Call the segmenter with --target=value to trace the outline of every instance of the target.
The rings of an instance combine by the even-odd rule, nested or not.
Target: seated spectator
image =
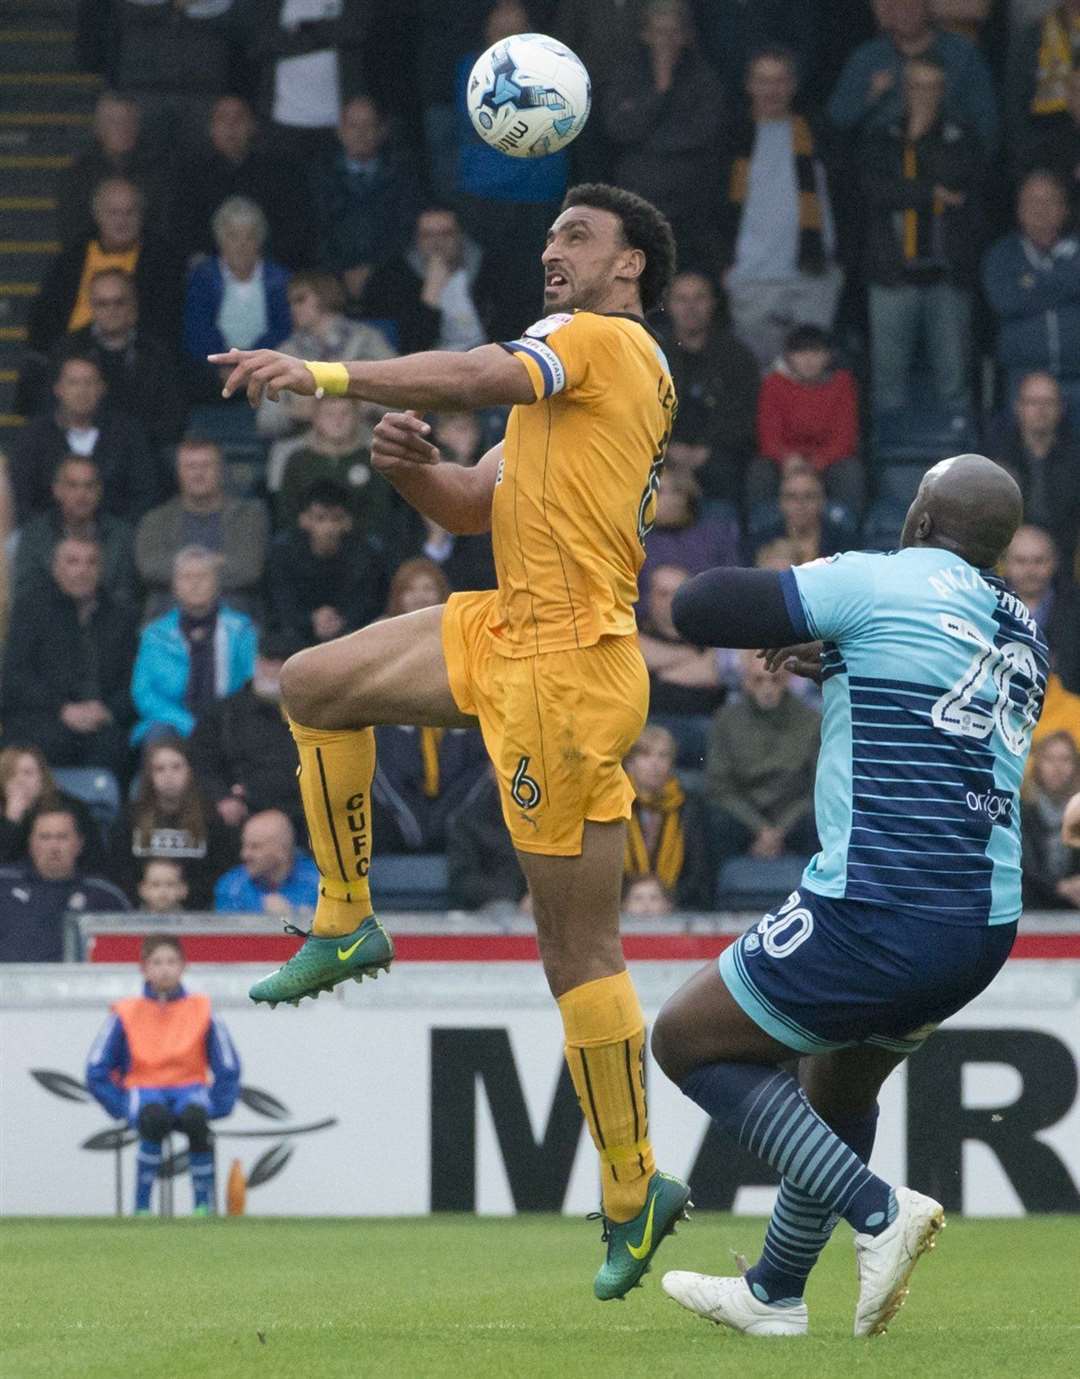
[[[242,827],[241,864],[222,875],[215,886],[214,907],[217,912],[247,912],[271,914],[284,917],[313,912],[319,892],[320,876],[314,860],[296,848],[294,828],[288,817],[280,811],[268,810],[251,816]]]
[[[188,897],[188,888],[182,865],[178,862],[161,859],[147,861],[143,864],[142,875],[138,885],[139,911],[155,914],[174,914],[185,910]]]
[[[175,1130],[187,1136],[194,1216],[206,1216],[215,1212],[214,1161],[209,1122],[227,1116],[235,1105],[240,1088],[241,1064],[226,1028],[212,1013],[209,998],[188,993],[182,984],[186,956],[178,938],[153,933],[142,940],[141,963],[144,986],[140,996],[116,1001],[89,1054],[86,1073],[87,1087],[109,1116],[127,1122],[139,1135],[135,1180],[134,1215],[149,1215],[152,1189],[162,1163],[162,1140]]]
[[[754,858],[770,859],[789,851],[808,856],[818,848],[813,819],[814,778],[820,737],[820,716],[790,692],[788,671],[770,672],[753,650],[742,653],[742,695],[727,702],[714,716],[706,760],[708,795],[714,807],[714,843],[721,858],[747,853]]]
[[[48,509],[55,469],[67,455],[76,454],[92,458],[98,467],[103,485],[104,510],[129,522],[137,520],[158,498],[161,483],[155,456],[140,426],[132,418],[108,405],[102,368],[91,355],[72,354],[59,360],[52,389],[55,406],[48,412],[34,418],[21,430],[10,452],[9,476],[19,522]]]
[[[723,89],[701,50],[689,7],[684,0],[649,0],[644,12],[639,45],[620,58],[618,78],[606,86],[596,112],[616,153],[613,182],[646,197],[668,217],[675,235],[681,261],[688,267],[710,270],[715,265],[714,211],[718,180],[717,169],[723,154]]]
[[[406,558],[420,556],[432,561],[440,568],[450,588],[454,592],[495,588],[496,581],[490,533],[462,535],[447,532],[430,518],[410,506],[402,515],[403,528],[401,550]],[[478,417],[472,413],[451,413],[433,418],[430,439],[439,449],[441,459],[470,467],[479,459],[482,446],[482,432]]]
[[[390,137],[392,128],[372,97],[355,96],[343,106],[338,124],[339,146],[331,157],[316,162],[311,173],[312,206],[320,229],[318,263],[321,268],[342,278],[349,300],[359,300],[374,268],[405,250],[422,200],[419,178],[410,158]]]
[[[139,575],[147,590],[145,618],[157,617],[171,605],[171,583],[176,555],[184,547],[199,546],[221,557],[219,576],[220,591],[231,605],[243,611],[257,611],[269,537],[269,519],[262,500],[230,497],[226,492],[223,456],[216,443],[192,437],[181,442],[176,451],[177,496],[146,513],[138,525],[135,538],[135,554]]]
[[[423,557],[418,557],[402,562],[392,575],[386,606],[383,616],[389,618],[444,603],[449,596],[450,590],[443,573],[435,563]]]
[[[1080,750],[1067,732],[1056,732],[1040,740],[1032,749],[1030,775],[1023,792],[1021,807],[1023,854],[1023,898],[1025,910],[1080,908],[1080,849],[1067,845],[1063,839],[1063,825],[1066,807],[1073,794],[1080,786]]]
[[[1074,693],[1065,688],[1060,677],[1052,671],[1047,679],[1047,684],[1041,713],[1032,736],[1033,746],[1058,731],[1065,731],[1080,749],[1080,693]]]
[[[359,314],[377,319],[388,319],[397,323],[398,347],[403,354],[432,349],[466,350],[487,342],[489,335],[485,323],[500,286],[486,271],[479,246],[463,233],[457,214],[449,208],[429,207],[419,213],[411,246],[373,271],[361,298]]]
[[[903,113],[898,121],[868,132],[859,155],[865,222],[865,261],[868,280],[873,384],[876,410],[897,412],[909,404],[911,375],[920,342],[933,375],[939,403],[961,415],[970,405],[972,299],[985,214],[979,196],[984,177],[981,146],[973,133],[944,115],[946,73],[938,63],[925,57],[909,60],[903,74]]]
[[[724,694],[714,649],[695,647],[684,641],[675,628],[671,615],[671,605],[676,591],[690,577],[685,568],[658,564],[652,570],[649,582],[649,595],[641,616],[639,643],[649,673],[650,687],[650,706],[652,713],[702,715],[711,713],[722,700]]]
[[[666,352],[680,406],[667,451],[668,472],[687,471],[696,478],[705,497],[741,504],[745,470],[755,452],[755,418],[760,372],[753,354],[717,319],[716,293],[711,279],[701,272],[685,271],[676,275],[667,294],[666,312],[669,322]]]
[[[139,720],[130,734],[133,745],[140,745],[150,734],[170,730],[183,737],[189,736],[197,719],[217,700],[235,691],[252,676],[256,639],[254,626],[247,616],[220,602],[221,557],[201,546],[188,546],[179,551],[173,561],[172,592],[176,607],[150,623],[141,632],[131,683],[131,694]]]
[[[903,68],[914,57],[930,57],[944,69],[946,75],[945,114],[977,133],[985,158],[992,154],[998,140],[998,110],[989,67],[974,44],[956,34],[943,31],[932,23],[928,0],[873,0],[874,14],[881,31],[879,36],[858,46],[848,59],[828,103],[828,118],[837,129],[852,132],[866,128],[884,128],[901,117]]]
[[[1069,73],[1066,84],[1066,108],[1060,112],[1039,120],[1034,130],[1022,140],[1017,159],[1020,175],[1035,169],[1046,169],[1056,175],[1068,191],[1074,224],[1080,207],[1080,65]]]
[[[122,780],[127,776],[127,732],[132,716],[130,678],[135,636],[135,614],[129,606],[115,602],[101,587],[102,561],[100,545],[84,538],[66,537],[55,545],[50,579],[30,587],[16,599],[12,617],[20,635],[9,638],[4,654],[2,716],[5,739],[11,743],[28,742],[38,745],[52,765],[106,767]]]
[[[56,221],[60,240],[65,247],[87,239],[95,230],[91,207],[94,191],[104,181],[116,177],[138,186],[144,197],[160,212],[164,189],[161,162],[146,145],[141,136],[141,116],[137,103],[130,96],[106,89],[99,96],[95,105],[91,130],[92,143],[76,155],[60,181]]]
[[[1080,240],[1068,230],[1069,205],[1064,187],[1052,174],[1038,171],[1030,173],[1020,185],[1017,206],[1018,230],[999,239],[985,254],[982,269],[983,290],[998,321],[997,360],[1006,373],[1009,402],[1013,399],[1025,374],[1047,371],[1058,379],[1068,408],[1080,415]]]
[[[130,909],[127,898],[108,881],[86,874],[79,865],[84,844],[77,815],[65,806],[42,803],[28,821],[28,860],[0,868],[0,963],[21,962],[60,962],[63,957],[63,927],[65,915],[74,910],[86,912],[115,912]]]
[[[194,775],[186,743],[175,737],[163,736],[147,743],[143,752],[137,795],[123,806],[112,831],[112,877],[133,900],[137,893],[139,873],[147,859],[163,859],[180,864],[193,909],[210,909],[215,880],[238,859],[238,834],[221,820],[213,804],[205,798]]]
[[[1077,55],[1080,44],[1080,0],[1061,0],[1040,17],[1027,24],[1016,38],[1010,57],[1010,79],[1007,94],[1008,113],[1014,142],[1022,146],[1044,137],[1070,111],[1070,82],[1080,68]]]
[[[859,456],[859,427],[857,387],[852,373],[844,368],[835,368],[829,335],[815,326],[801,326],[792,331],[785,342],[784,351],[775,368],[764,377],[758,401],[758,458],[752,465],[747,484],[747,502],[751,506],[777,497],[782,473],[792,461],[810,467],[824,482],[828,496],[856,512],[861,510],[864,491],[863,465]]]
[[[378,617],[385,601],[388,580],[383,555],[370,541],[355,534],[349,489],[331,479],[316,480],[304,492],[295,526],[279,533],[273,543],[268,569],[268,600],[271,625],[303,646],[315,645],[354,631]]]
[[[676,740],[666,728],[650,723],[643,730],[623,764],[635,792],[628,828],[624,865],[624,880],[655,878],[669,896],[677,896],[680,909],[710,909],[714,899],[714,865],[710,854],[704,808],[700,799],[684,790],[675,772]]]
[[[105,862],[100,831],[88,806],[81,800],[60,790],[39,747],[30,745],[14,745],[0,749],[0,865],[20,862],[26,858],[29,838],[29,824],[36,810],[46,805],[70,810],[75,816],[84,844],[81,856],[83,867],[92,874],[104,874]]]
[[[501,907],[519,907],[526,892],[526,883],[503,816],[499,785],[490,763],[447,820],[446,843],[449,907],[469,911]]]
[[[119,268],[132,276],[137,294],[139,319],[152,325],[157,336],[169,342],[179,333],[183,264],[173,248],[144,227],[144,196],[136,185],[125,178],[110,176],[96,186],[91,203],[95,231],[65,248],[51,265],[31,310],[28,328],[28,347],[47,358],[65,332],[77,331],[91,323],[90,286],[97,274],[108,268]]]
[[[1009,423],[999,428],[998,437],[987,451],[1012,472],[1022,489],[1026,522],[1050,531],[1061,554],[1064,571],[1080,580],[1080,567],[1075,566],[1080,553],[1080,443],[1065,418],[1061,390],[1056,379],[1050,374],[1038,372],[1026,375],[1020,382]]]
[[[390,543],[389,531],[401,506],[392,487],[372,470],[370,460],[373,426],[377,416],[368,405],[350,398],[329,396],[315,401],[310,429],[294,439],[278,442],[271,454],[268,472],[268,485],[275,494],[275,511],[278,527],[287,527],[297,520],[302,496],[315,481],[332,480],[346,487],[357,532]],[[288,448],[282,461],[278,447]]]
[[[287,291],[293,330],[280,346],[281,351],[303,359],[332,361],[375,360],[394,357],[395,353],[379,329],[360,321],[351,321],[343,315],[344,291],[338,279],[329,273],[299,272],[290,279]],[[276,401],[264,396],[257,409],[256,422],[259,434],[266,437],[276,437],[293,433],[311,422],[316,399],[286,391]]]
[[[684,569],[692,576],[713,566],[739,564],[740,532],[734,515],[700,515],[700,491],[694,478],[684,472],[676,471],[663,477],[656,499],[653,525],[644,542],[646,560],[639,573],[639,598],[646,599],[652,570],[655,566],[674,566]]]
[[[51,577],[53,557],[57,543],[69,536],[98,543],[102,556],[102,588],[117,602],[134,604],[136,579],[132,530],[129,524],[101,510],[104,491],[99,468],[92,458],[70,454],[55,469],[51,487],[54,502],[49,509],[30,518],[19,531],[15,551],[14,578],[16,594]]]
[[[1002,560],[1002,573],[1007,583],[1024,602],[1049,646],[1052,665],[1068,691],[1080,694],[1080,589],[1067,578],[1059,584],[1056,580],[1058,569],[1058,553],[1049,532],[1031,525],[1023,525],[1017,529]]]
[[[808,120],[793,110],[798,81],[794,55],[785,48],[764,49],[750,60],[746,77],[747,110],[741,112],[734,137],[734,153],[727,191],[727,211],[723,234],[724,281],[734,333],[752,351],[763,368],[773,363],[792,327],[803,323],[831,329],[844,280],[837,258],[837,238],[825,164]]]
[[[300,646],[294,640],[265,630],[260,634],[252,678],[239,689],[215,702],[199,718],[190,740],[191,756],[198,784],[214,805],[220,819],[231,828],[239,828],[251,812],[284,811],[302,828],[303,819],[296,779],[296,752],[282,705],[280,680],[282,665]]]
[[[276,261],[295,269],[311,261],[312,220],[309,199],[300,191],[306,170],[282,155],[282,151],[259,137],[258,125],[249,103],[242,96],[227,94],[218,96],[211,108],[205,137],[180,166],[176,180],[180,193],[175,199],[172,216],[174,237],[187,261],[216,252],[212,223],[215,210],[232,197],[240,197],[255,203],[267,219],[269,230],[269,250]]]
[[[670,917],[675,908],[671,892],[655,874],[636,875],[624,874],[620,907],[621,916],[628,919],[656,919]]]
[[[794,553],[794,564],[800,564],[839,552],[849,544],[847,529],[826,506],[826,491],[821,477],[807,466],[789,462],[780,480],[778,520],[759,525],[751,514],[751,537],[755,548],[781,535],[791,542]]]
[[[224,366],[216,372],[206,361],[208,355],[233,349],[276,348],[292,329],[287,294],[288,272],[279,264],[262,256],[268,228],[263,210],[246,197],[232,196],[213,213],[212,229],[219,253],[198,263],[189,275],[184,306],[183,347],[190,361],[193,393],[215,401],[219,394],[218,380],[227,374]]]

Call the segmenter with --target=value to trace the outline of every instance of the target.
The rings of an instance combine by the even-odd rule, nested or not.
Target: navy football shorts
[[[865,1043],[907,1054],[917,1049],[939,1023],[965,1006],[989,984],[1007,958],[1016,936],[1016,923],[978,926],[943,923],[882,910],[863,902],[829,899],[803,888],[746,932],[719,957],[719,973],[735,1000],[754,1022],[781,1043],[808,1055]]]

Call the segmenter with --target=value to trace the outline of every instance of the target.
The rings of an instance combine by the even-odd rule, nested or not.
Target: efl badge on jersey
[[[544,318],[528,328],[524,334],[529,337],[543,338],[570,322],[573,318],[572,313],[557,313]]]

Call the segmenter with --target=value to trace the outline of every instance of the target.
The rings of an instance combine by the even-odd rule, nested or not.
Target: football
[[[486,143],[511,157],[532,158],[547,156],[567,146],[580,133],[588,117],[591,101],[591,85],[587,70],[577,56],[561,42],[541,34],[518,34],[496,42],[478,58],[470,74],[466,90],[467,111],[475,130]]]

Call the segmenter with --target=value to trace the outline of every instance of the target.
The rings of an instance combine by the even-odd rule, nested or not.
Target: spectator
[[[60,962],[63,957],[63,923],[68,912],[119,912],[130,908],[126,897],[108,881],[85,874],[79,865],[84,842],[76,814],[63,805],[43,804],[34,811],[28,823],[28,860],[0,868],[0,962]]]
[[[91,458],[70,454],[62,461],[55,471],[52,483],[53,503],[48,510],[30,518],[18,533],[15,554],[14,576],[16,593],[50,578],[56,545],[68,536],[98,543],[102,556],[102,587],[116,602],[133,604],[135,597],[135,571],[132,530],[127,523],[101,510],[104,490],[98,466]]]
[[[378,319],[389,319],[395,323],[398,337],[396,343],[402,354],[431,349],[466,350],[488,341],[485,322],[499,287],[486,271],[479,246],[463,233],[458,217],[452,209],[431,206],[419,213],[412,245],[405,252],[389,260],[372,274],[361,300],[361,314]]]
[[[349,300],[358,301],[374,268],[404,251],[422,201],[420,183],[410,159],[390,140],[391,127],[370,96],[356,96],[344,105],[338,125],[339,146],[330,158],[314,164],[311,181],[313,209],[320,227],[318,258],[320,268],[342,277]]]
[[[791,327],[810,323],[824,329],[831,328],[845,277],[836,259],[837,238],[824,160],[808,120],[792,110],[797,91],[796,59],[789,49],[775,48],[759,52],[749,63],[745,88],[750,107],[736,124],[723,235],[724,280],[734,332],[765,367],[775,360]]]
[[[1049,533],[1031,525],[1025,525],[1018,528],[1005,554],[1002,564],[1003,577],[1027,607],[1049,645],[1053,667],[1068,691],[1080,694],[1080,590],[1068,580],[1060,585],[1055,584],[1059,556]]]
[[[147,743],[143,752],[137,795],[123,806],[112,831],[113,861],[111,875],[133,900],[137,894],[139,873],[148,859],[170,860],[180,864],[193,909],[210,909],[215,879],[238,859],[238,835],[222,821],[212,803],[205,798],[194,775],[187,745],[181,738],[164,736]]]
[[[96,275],[108,268],[119,268],[133,276],[141,321],[153,323],[154,332],[169,342],[179,334],[183,265],[176,251],[144,227],[144,194],[127,178],[111,176],[97,184],[91,202],[95,231],[66,247],[52,263],[32,307],[28,327],[28,346],[46,358],[65,332],[76,331],[91,323],[90,286]]]
[[[446,844],[449,908],[468,911],[520,905],[526,892],[526,884],[503,816],[498,781],[490,763],[447,821]]]
[[[751,544],[755,548],[777,537],[787,537],[794,551],[794,564],[800,564],[839,552],[848,545],[849,530],[838,518],[838,509],[827,509],[824,483],[818,473],[804,465],[789,463],[779,482],[779,520],[762,522],[751,515]],[[758,518],[769,516],[769,508],[758,511]]]
[[[790,693],[788,672],[771,673],[752,650],[742,654],[742,695],[726,703],[715,716],[708,746],[706,770],[709,796],[714,806],[714,843],[722,858],[746,853],[758,859],[772,859],[790,850],[808,856],[817,849],[813,818],[814,775],[820,736],[820,716]]]
[[[740,534],[735,515],[700,515],[700,491],[692,476],[678,470],[664,477],[656,498],[653,527],[645,537],[645,562],[638,575],[639,599],[646,600],[652,571],[655,566],[672,566],[684,569],[692,576],[714,566],[739,563]]]
[[[1080,45],[1080,0],[1061,0],[1039,18],[1025,26],[1016,39],[1010,58],[1010,79],[1006,100],[1013,141],[1021,145],[1044,135],[1071,109],[1070,82],[1080,67],[1077,54]]]
[[[239,828],[251,812],[284,811],[301,827],[303,819],[296,779],[296,753],[282,706],[280,679],[282,665],[300,646],[294,640],[265,630],[260,634],[253,675],[241,688],[215,702],[200,716],[190,740],[192,760],[199,785],[213,803],[220,819],[231,828]]]
[[[449,596],[450,590],[443,573],[435,563],[425,558],[421,557],[404,561],[393,574],[386,606],[383,616],[388,618],[444,603]]]
[[[84,841],[81,859],[85,870],[100,875],[105,869],[100,832],[87,805],[59,788],[39,747],[31,745],[14,745],[0,749],[0,865],[20,862],[26,858],[29,838],[29,824],[36,810],[45,805],[68,810],[75,815],[79,832]]]
[[[1080,580],[1076,559],[1080,554],[1080,446],[1064,418],[1064,407],[1060,387],[1052,375],[1038,372],[1026,375],[1019,384],[1010,424],[999,431],[999,439],[989,452],[1014,474],[1022,489],[1025,517],[1030,524],[1049,529],[1062,556],[1065,571]]]
[[[849,369],[835,367],[829,335],[815,326],[800,326],[791,332],[775,368],[765,376],[758,401],[758,458],[751,467],[747,487],[747,503],[752,506],[776,497],[782,472],[793,462],[808,466],[822,479],[830,499],[843,503],[854,514],[861,510],[864,493],[864,474],[859,452],[858,396],[855,380]]]
[[[217,377],[227,372],[224,366],[216,373],[206,362],[207,355],[233,349],[276,348],[289,333],[291,322],[286,291],[289,273],[277,263],[262,257],[268,226],[261,208],[246,197],[233,196],[216,209],[211,224],[219,254],[200,262],[189,275],[184,310],[183,346],[192,364],[192,388],[210,399],[218,396]]]
[[[54,549],[51,579],[29,588],[16,599],[12,620],[20,634],[7,642],[3,677],[2,714],[6,741],[31,743],[40,747],[51,764],[106,767],[122,780],[126,777],[127,753],[126,737],[132,714],[129,686],[135,634],[135,617],[130,607],[114,602],[101,587],[102,557],[98,543],[84,538],[66,537]]]
[[[251,816],[243,826],[240,864],[220,877],[215,888],[215,910],[219,912],[252,912],[287,916],[313,911],[318,895],[320,878],[317,867],[310,857],[296,848],[294,827],[284,812],[268,810]]]
[[[162,859],[148,861],[144,863],[138,889],[141,911],[154,914],[175,914],[185,909],[188,896],[188,889],[182,866],[179,862]]]
[[[212,223],[216,209],[235,196],[255,203],[266,217],[269,229],[269,248],[275,260],[292,268],[302,267],[311,259],[312,215],[308,197],[302,191],[305,169],[291,162],[279,149],[258,138],[258,125],[249,103],[239,95],[220,95],[212,104],[205,138],[182,165],[176,181],[181,192],[175,199],[172,217],[174,236],[186,259],[210,255],[216,251]]]
[[[391,853],[445,851],[447,840],[447,820],[462,804],[484,772],[487,758],[478,729],[398,726],[376,726],[375,731],[377,762],[372,790],[373,830],[380,839],[380,847]]]
[[[1067,732],[1056,732],[1039,740],[1032,750],[1030,775],[1022,795],[1021,807],[1023,854],[1023,897],[1025,910],[1080,908],[1080,849],[1067,845],[1062,837],[1066,805],[1080,785],[1080,750]]]
[[[255,629],[248,617],[219,601],[221,557],[202,546],[181,548],[173,560],[172,592],[177,606],[148,624],[141,633],[130,689],[139,719],[131,735],[132,744],[139,745],[152,733],[159,735],[167,729],[187,738],[197,719],[218,699],[235,691],[250,678],[254,667]]]
[[[1074,224],[1080,207],[1080,65],[1069,74],[1066,86],[1067,106],[1064,111],[1039,121],[1034,132],[1023,141],[1016,157],[1022,174],[1034,169],[1045,169],[1054,173],[1068,190]]]
[[[163,190],[160,159],[154,157],[141,137],[141,115],[136,101],[127,95],[105,89],[99,96],[95,105],[91,131],[93,142],[75,157],[62,179],[56,214],[57,228],[62,245],[66,247],[92,236],[95,228],[91,207],[94,191],[101,182],[116,177],[135,184],[151,204],[161,203]]]
[[[181,983],[185,967],[184,949],[177,937],[152,933],[143,940],[141,955],[144,984],[141,996],[116,1001],[87,1058],[86,1085],[108,1114],[138,1130],[139,1143],[136,1161],[134,1214],[149,1215],[152,1189],[161,1166],[162,1142],[170,1132],[178,1131],[188,1137],[194,1215],[205,1216],[215,1212],[214,1160],[209,1122],[229,1115],[237,1101],[241,1072],[239,1059],[225,1026],[213,1015],[208,997],[188,993]]]
[[[647,724],[623,764],[635,792],[628,828],[624,866],[624,880],[655,877],[669,896],[677,896],[680,909],[709,909],[714,897],[714,868],[708,844],[704,808],[699,798],[685,791],[674,770],[677,751],[676,740],[668,730],[656,724]]]
[[[819,0],[718,0],[709,0],[696,6],[703,47],[728,91],[738,91],[744,79],[747,65],[753,55],[765,48],[785,45],[795,53],[801,87],[811,83],[810,104],[817,107],[828,93],[821,85],[827,69],[824,57],[826,19],[823,11],[828,10],[829,26],[843,31],[846,44],[852,42],[846,16],[836,13],[835,0],[828,6]]]
[[[867,229],[865,243],[875,404],[878,411],[899,411],[908,405],[912,368],[920,339],[933,374],[939,402],[959,414],[968,409],[970,398],[972,288],[976,280],[983,213],[978,196],[983,177],[979,141],[960,124],[943,116],[946,73],[937,62],[922,56],[908,61],[902,77],[904,109],[900,121],[867,132],[860,158]]]
[[[511,158],[484,142],[474,130],[467,111],[466,90],[472,67],[482,50],[512,35],[536,29],[524,0],[491,0],[478,49],[460,58],[456,71],[458,141],[456,203],[467,233],[480,245],[487,267],[501,285],[489,324],[493,339],[513,340],[543,312],[536,266],[544,249],[548,227],[557,215],[567,186],[570,152],[560,151],[541,158]]]
[[[901,120],[903,68],[914,57],[931,57],[946,73],[945,116],[958,121],[978,135],[985,158],[992,154],[998,139],[998,112],[989,69],[975,45],[956,34],[943,31],[932,24],[927,0],[873,0],[874,13],[882,33],[861,45],[850,55],[829,101],[828,114],[832,124],[842,131],[886,127]]]
[[[717,262],[714,224],[718,187],[717,170],[723,147],[723,91],[718,79],[702,54],[686,0],[647,0],[639,46],[620,61],[620,75],[607,87],[599,113],[608,138],[617,150],[613,181],[647,198],[667,215],[676,237],[680,261],[687,267],[712,270]]]
[[[692,271],[677,273],[669,290],[666,305],[669,324],[666,352],[680,405],[667,452],[668,470],[687,472],[695,476],[706,498],[741,504],[744,474],[755,448],[755,412],[760,375],[755,357],[717,320],[715,288],[709,276]]]
[[[139,574],[148,591],[145,612],[147,620],[162,614],[171,604],[171,584],[177,552],[186,547],[199,546],[220,556],[220,591],[235,608],[250,612],[258,608],[258,593],[265,565],[269,535],[268,515],[261,500],[230,497],[226,494],[222,453],[216,443],[192,437],[180,443],[175,454],[178,495],[146,514],[136,529],[135,554]]]
[[[369,540],[356,534],[350,490],[330,478],[312,482],[301,497],[295,525],[279,533],[274,541],[268,568],[268,599],[271,625],[303,646],[311,646],[354,631],[379,616],[386,597],[387,577],[383,555]]]
[[[1068,407],[1080,414],[1080,240],[1066,230],[1069,211],[1065,189],[1053,175],[1039,170],[1026,176],[1019,189],[1017,208],[1018,229],[996,241],[984,257],[982,271],[983,290],[998,321],[997,359],[1007,376],[1009,401],[1013,399],[1024,375],[1035,371],[1048,372],[1059,380]]]
[[[73,354],[60,359],[52,389],[55,406],[51,411],[34,418],[20,433],[11,451],[9,473],[16,509],[20,523],[48,507],[56,467],[70,454],[92,457],[102,475],[104,509],[114,516],[134,521],[152,505],[159,493],[159,473],[145,435],[135,420],[106,404],[106,387],[101,368],[91,355]]]
[[[314,402],[310,430],[291,441],[279,442],[270,456],[268,482],[274,494],[278,526],[290,526],[299,516],[301,497],[314,481],[332,480],[346,487],[350,495],[350,507],[358,532],[385,542],[400,505],[391,486],[376,475],[370,464],[370,450],[377,413],[366,404],[347,397],[325,397]]]
[[[649,672],[651,712],[661,714],[705,715],[711,713],[722,700],[723,692],[715,653],[712,649],[695,647],[684,641],[675,628],[671,615],[671,605],[676,591],[691,576],[683,567],[657,564],[652,570],[649,582],[649,592],[640,626],[640,647]]]
[[[345,297],[341,282],[331,274],[302,272],[293,275],[288,284],[287,294],[294,332],[280,345],[282,352],[306,359],[341,361],[387,359],[395,353],[379,330],[360,321],[350,321],[343,314]],[[257,408],[256,423],[260,436],[275,437],[290,434],[311,421],[316,400],[286,391],[276,402],[265,396]]]
[[[623,918],[640,919],[656,919],[670,917],[675,908],[670,890],[666,888],[656,875],[651,873],[638,876],[624,875],[620,910]]]

